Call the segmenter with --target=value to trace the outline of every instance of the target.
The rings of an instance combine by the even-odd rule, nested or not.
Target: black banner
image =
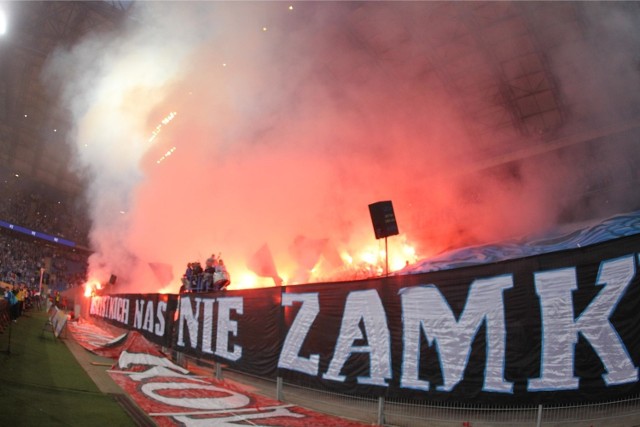
[[[640,392],[637,365],[640,359],[640,284],[638,274],[640,235],[577,249],[504,262],[445,271],[348,282],[222,292],[217,294],[183,294],[173,332],[173,349],[199,357],[216,360],[241,371],[267,377],[283,376],[287,381],[345,393],[396,398],[499,405],[584,402],[616,399]]]
[[[122,328],[138,331],[150,341],[163,346],[170,346],[174,320],[178,296],[169,294],[116,294],[118,295],[96,296],[91,298],[90,315],[103,319],[109,323]]]
[[[215,294],[185,294],[180,297],[178,319],[175,325],[174,340],[174,349],[198,357],[220,361],[238,370],[257,375],[271,377],[275,376],[279,351],[283,334],[280,304],[281,288],[261,288],[251,290],[231,291]]]

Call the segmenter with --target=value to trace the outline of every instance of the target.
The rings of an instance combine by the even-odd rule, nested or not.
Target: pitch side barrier
[[[239,371],[342,393],[395,398],[495,405],[580,403],[618,399],[640,393],[637,365],[640,361],[640,234],[582,248],[485,265],[428,273],[357,281],[231,291],[216,294],[152,295],[113,295],[93,298],[90,312],[119,326],[140,331],[150,340],[198,358],[214,360]]]

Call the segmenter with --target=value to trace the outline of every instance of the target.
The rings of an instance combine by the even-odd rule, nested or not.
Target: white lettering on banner
[[[194,382],[203,383],[208,383],[201,379],[195,378],[190,375],[185,375],[170,369],[163,366],[155,366],[151,368],[139,373],[130,373],[129,376],[133,381],[142,381],[146,379],[155,377],[174,378],[178,378]]]
[[[107,311],[108,305],[109,297],[97,297],[96,299],[98,302],[98,307],[97,312],[96,314],[101,317],[106,318]]]
[[[483,322],[486,326],[486,341],[487,353],[484,384],[484,391],[512,392],[512,383],[504,380],[506,334],[504,308],[503,291],[513,286],[512,275],[475,280],[471,285],[466,303],[459,320],[456,319],[448,303],[438,289],[432,285],[404,288],[400,290],[403,319],[403,362],[400,387],[429,390],[429,382],[419,378],[420,343],[421,331],[424,331],[430,346],[435,342],[438,351],[444,384],[437,390],[450,391],[461,381],[470,356],[472,342]]]
[[[135,309],[133,329],[141,329],[142,327],[144,312],[144,300],[139,299],[134,302]]]
[[[108,318],[111,319],[116,319],[117,315],[117,310],[116,312],[117,305],[119,298],[111,298],[107,301],[109,301],[109,305]]]
[[[159,301],[157,305],[157,322],[154,331],[155,335],[159,337],[163,337],[165,333],[165,317],[167,309],[167,303],[164,301]]]
[[[575,267],[536,273],[535,278],[536,291],[540,299],[542,315],[542,344],[541,377],[529,380],[528,391],[575,389],[579,388],[579,378],[575,376],[575,348],[579,332],[587,340],[602,362],[607,372],[603,377],[607,385],[621,384],[638,381],[638,372],[618,334],[610,321],[610,317],[635,275],[634,255],[630,255],[617,259],[605,261],[601,263],[596,284],[604,287],[577,319],[574,320],[572,292],[578,288]]]
[[[230,319],[230,313],[232,309],[238,314],[243,315],[243,297],[226,297],[224,298],[218,298],[218,319],[217,326],[216,349],[215,353],[216,355],[232,361],[236,361],[240,359],[242,355],[242,347],[236,344],[233,345],[233,351],[229,351],[229,334],[237,338],[238,333],[238,322]]]
[[[291,306],[296,302],[301,302],[299,310],[285,338],[282,350],[279,357],[278,367],[296,371],[315,376],[318,374],[319,360],[319,354],[312,354],[309,358],[301,357],[299,354],[305,340],[320,310],[319,303],[318,292],[314,293],[304,293],[300,294],[288,293],[282,294],[282,300],[281,305],[287,307]]]
[[[127,368],[133,365],[150,366],[144,372],[123,372],[134,382],[146,382],[137,388],[147,398],[175,408],[187,408],[202,412],[194,412],[187,415],[170,415],[173,419],[186,426],[197,426],[236,427],[247,422],[253,426],[261,426],[249,420],[272,419],[284,417],[299,418],[307,418],[305,414],[293,412],[289,410],[292,405],[254,407],[248,406],[253,403],[251,398],[241,393],[220,387],[189,375],[189,372],[165,358],[143,353],[130,353],[123,351],[117,365],[122,368]],[[179,381],[166,381],[173,378],[179,378]],[[183,412],[177,409],[172,412]]]
[[[387,324],[386,314],[377,291],[372,289],[352,292],[347,296],[340,330],[333,357],[327,371],[323,376],[324,379],[343,382],[346,377],[340,373],[344,365],[352,353],[369,353],[370,367],[370,377],[357,377],[358,384],[364,384],[386,386],[388,381],[392,376],[390,348],[390,334]],[[366,334],[368,345],[358,346],[353,345],[354,341],[364,339],[360,324],[361,320]]]
[[[188,374],[189,371],[175,364],[166,358],[143,353],[130,353],[125,350],[120,354],[118,361],[118,367],[121,369],[126,369],[132,365],[142,365],[166,367],[183,374]]]
[[[92,297],[90,309],[90,314],[122,323],[128,326],[128,321],[130,302],[128,298],[104,296],[105,297]]]
[[[177,345],[183,347],[185,346],[184,337],[184,327],[186,322],[188,328],[190,344],[192,348],[196,349],[198,341],[198,333],[199,325],[198,321],[200,305],[202,298],[194,298],[195,304],[195,311],[192,311],[191,302],[191,298],[183,296],[180,300],[180,306],[178,328],[178,336]]]
[[[134,314],[133,329],[144,330],[154,334],[159,337],[163,337],[165,333],[165,319],[167,304],[165,301],[158,301],[155,311],[153,300],[147,300],[145,306],[145,300],[139,299],[134,301],[135,310]]]
[[[154,307],[153,300],[148,300],[146,306],[143,325],[142,328],[144,330],[153,333],[154,315]]]
[[[181,382],[175,383],[159,382],[157,383],[149,383],[143,384],[140,390],[147,396],[159,402],[169,405],[201,410],[229,410],[244,407],[250,403],[250,399],[245,395],[212,385],[188,383]],[[177,397],[170,397],[157,392],[167,390],[193,390],[208,391],[216,395],[224,395],[217,397],[192,397],[187,398]]]
[[[209,298],[195,298],[195,312],[191,307],[190,297],[183,296],[180,301],[180,312],[178,326],[178,335],[177,346],[185,347],[184,334],[184,325],[187,325],[191,347],[195,349],[200,348],[203,353],[213,354],[231,361],[238,361],[242,356],[242,347],[234,343],[230,351],[229,336],[238,337],[238,322],[231,319],[231,311],[235,311],[238,315],[243,315],[243,297]],[[213,335],[214,305],[217,301],[218,308],[216,330],[215,353],[213,349]],[[199,309],[202,304],[202,329],[202,340],[198,342],[199,320]]]
[[[202,346],[202,350],[204,353],[213,354],[212,346],[213,326],[213,308],[215,301],[215,297],[210,299],[204,299],[203,304],[203,329]]]
[[[174,419],[187,427],[237,427],[241,425],[247,425],[248,420],[285,417],[302,418],[306,417],[302,414],[291,412],[286,408],[292,405],[283,405],[285,406],[271,407],[265,411],[264,408],[259,408],[260,412],[256,411],[252,413],[235,413],[231,416],[224,417],[206,418],[199,414],[196,419],[189,416],[173,416]],[[248,423],[254,427],[270,427],[268,426],[258,425],[252,422]]]

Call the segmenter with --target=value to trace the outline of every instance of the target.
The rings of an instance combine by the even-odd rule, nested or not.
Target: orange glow
[[[306,271],[308,279],[301,280],[300,267],[292,260],[275,253],[274,260],[278,274],[283,281],[283,285],[294,285],[308,283],[332,281],[355,280],[382,276],[386,274],[384,242],[382,240],[372,242],[370,238],[368,243],[356,248],[357,249],[344,248],[339,251],[339,265],[329,263],[322,256],[312,268]],[[408,265],[416,262],[419,257],[415,248],[408,240],[405,234],[388,238],[389,257],[388,261],[389,273],[400,271]],[[244,289],[275,286],[271,277],[259,277],[252,272],[243,268],[239,274],[235,274],[231,265],[232,283],[229,289]]]
[[[163,294],[167,294],[175,292],[174,287],[172,286],[167,286],[163,288],[162,287],[159,291],[158,289],[158,293]]]
[[[261,278],[247,270],[236,275],[232,276],[232,281],[230,287],[232,289],[245,289],[261,287],[258,284]]]
[[[377,241],[372,238],[366,238],[367,242],[359,246],[354,243],[347,248],[343,247],[336,251],[336,259],[329,263],[323,254],[309,270],[303,269],[292,259],[281,252],[275,252],[274,258],[277,274],[282,280],[283,286],[313,283],[358,280],[382,276],[386,275],[384,241]],[[227,258],[227,267],[231,277],[231,283],[227,289],[232,290],[250,289],[276,286],[274,278],[259,276],[248,268],[244,259]],[[405,234],[388,238],[388,248],[389,254],[388,265],[390,274],[400,271],[408,265],[416,262],[420,258],[415,248],[409,241]],[[91,280],[85,284],[85,296],[90,297],[103,287],[98,280]],[[162,294],[169,293],[177,293],[182,283],[175,280],[155,291]],[[182,271],[182,264],[174,269]]]
[[[341,257],[347,265],[353,264],[353,258],[347,253],[345,252],[341,254]]]
[[[98,280],[92,279],[84,284],[84,296],[89,298],[95,295],[96,291],[102,289],[102,286]]]
[[[343,250],[340,255],[344,264],[340,268],[326,269],[321,262],[312,270],[313,274],[310,281],[337,280],[353,280],[384,275],[386,259],[383,240],[363,245],[355,250]],[[408,242],[406,235],[392,236],[388,240],[389,260],[388,258],[389,273],[400,271],[408,265],[416,262],[419,257],[414,246]]]

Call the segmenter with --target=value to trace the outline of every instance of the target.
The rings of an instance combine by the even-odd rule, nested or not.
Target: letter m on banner
[[[444,385],[437,387],[442,391],[450,391],[461,381],[470,356],[473,340],[482,324],[486,325],[487,355],[483,390],[495,392],[511,392],[513,385],[504,379],[506,336],[503,290],[513,287],[512,275],[504,275],[485,279],[478,279],[472,283],[464,309],[458,321],[442,293],[433,285],[404,288],[400,290],[404,328],[403,341],[403,369],[401,379],[401,387],[428,391],[430,386],[428,381],[419,379],[420,365],[419,367],[421,334],[423,331],[430,346],[435,343],[439,355]]]

